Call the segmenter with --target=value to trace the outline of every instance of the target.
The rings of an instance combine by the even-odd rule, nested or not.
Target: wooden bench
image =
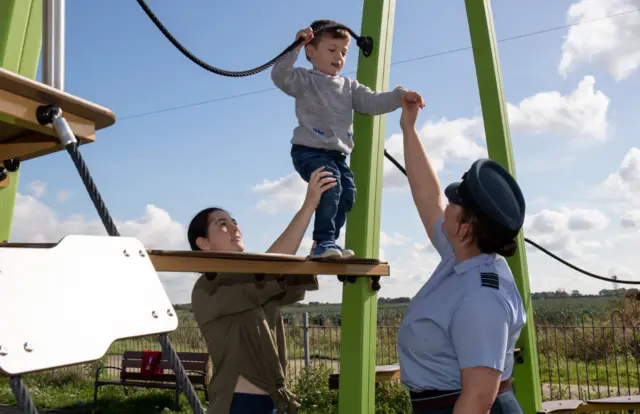
[[[391,365],[384,365],[376,366],[376,372],[375,379],[376,385],[381,382],[393,380],[400,378],[400,368],[399,364],[393,364]],[[329,388],[333,390],[339,389],[339,373],[334,373],[329,376]]]
[[[585,413],[610,412],[610,411],[617,412],[640,413],[640,396],[635,395],[633,396],[619,396],[596,399],[580,400],[567,400],[547,401],[542,404],[542,410],[536,414]]]
[[[94,404],[97,404],[98,391],[99,387],[105,385],[116,385],[128,387],[169,389],[175,389],[175,407],[179,408],[179,398],[181,390],[177,383],[177,378],[167,358],[163,355],[159,364],[158,369],[163,369],[165,373],[160,374],[153,374],[148,378],[141,373],[142,358],[143,352],[137,351],[125,351],[122,357],[121,367],[106,366],[97,368],[95,377]],[[177,352],[179,357],[196,391],[204,391],[205,398],[208,402],[207,378],[209,366],[209,354],[203,353]],[[105,369],[110,369],[120,370],[120,378],[117,380],[110,380],[100,379],[100,373]],[[172,373],[166,373],[167,369]]]

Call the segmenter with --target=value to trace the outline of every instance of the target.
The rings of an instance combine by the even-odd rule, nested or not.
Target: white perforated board
[[[170,332],[177,328],[178,320],[174,310],[142,243],[135,238],[119,237],[70,235],[64,238],[53,248],[0,247],[0,372],[12,375],[96,360],[103,356],[112,342],[118,339]]]

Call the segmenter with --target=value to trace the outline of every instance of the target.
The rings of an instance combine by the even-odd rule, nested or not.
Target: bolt
[[[174,315],[171,309],[167,309],[167,313],[169,316],[173,316]]]
[[[157,312],[156,311],[152,311],[152,315],[154,318],[158,318]]]
[[[139,253],[140,257],[145,257],[145,255],[144,251],[140,250]]]
[[[0,345],[0,356],[6,356],[8,353],[8,351],[6,347],[2,345]]]
[[[124,249],[123,254],[125,257],[129,257],[129,254],[126,249],[125,251]]]
[[[33,348],[31,344],[27,342],[25,342],[24,347],[25,351],[28,352],[32,352],[33,350]]]

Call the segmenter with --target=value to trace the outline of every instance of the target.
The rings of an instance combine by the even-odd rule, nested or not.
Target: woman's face
[[[207,238],[199,238],[197,242],[200,248],[205,251],[228,252],[244,252],[244,246],[242,238],[242,234],[237,224],[236,220],[231,217],[228,212],[221,210],[210,213],[208,220],[208,234]]]
[[[443,228],[447,237],[452,244],[460,244],[470,230],[468,224],[461,222],[463,215],[463,208],[460,206],[452,203],[448,203],[444,211]]]

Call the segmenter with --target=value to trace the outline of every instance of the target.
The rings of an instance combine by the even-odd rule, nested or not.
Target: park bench
[[[97,368],[95,377],[94,404],[97,404],[98,390],[100,386],[109,385],[115,385],[127,387],[166,389],[175,390],[175,408],[179,407],[180,388],[177,383],[177,378],[167,358],[163,354],[157,368],[162,369],[164,373],[154,373],[146,377],[141,371],[143,351],[124,351],[120,367],[106,366]],[[208,402],[207,378],[209,363],[209,355],[204,353],[178,352],[177,354],[196,391],[204,391],[205,398]],[[104,369],[117,369],[121,373],[118,380],[100,379],[100,374]]]
[[[580,400],[567,400],[547,401],[542,404],[542,410],[536,414],[556,414],[579,413],[621,412],[636,413],[640,413],[640,396],[619,396],[596,399]]]

